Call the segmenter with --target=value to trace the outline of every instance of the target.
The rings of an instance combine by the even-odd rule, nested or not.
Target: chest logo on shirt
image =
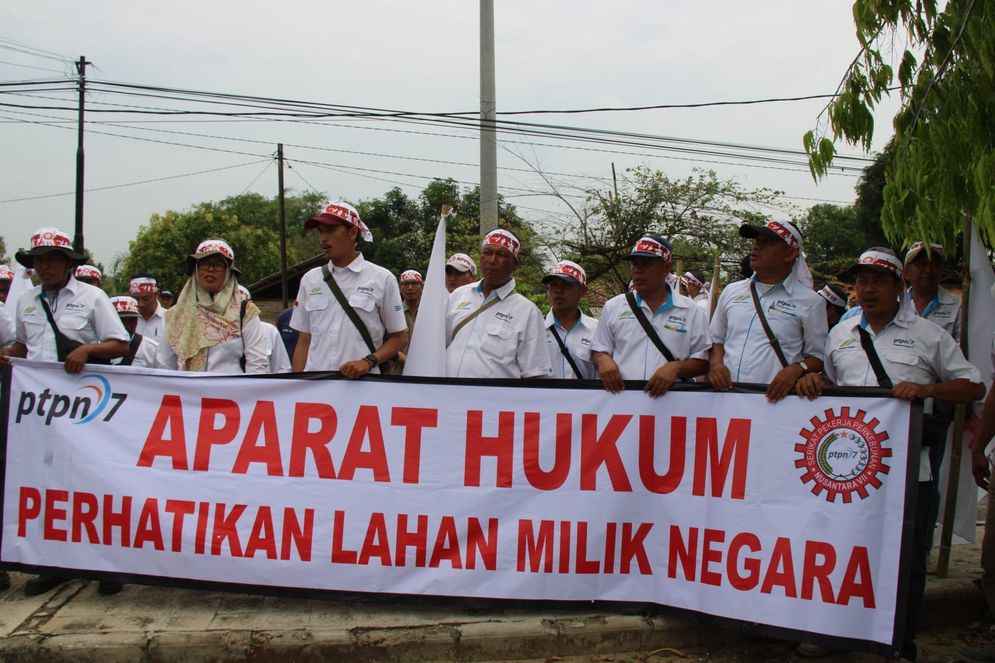
[[[621,320],[626,319],[634,319],[635,317],[634,313],[629,309],[627,309],[620,312],[617,319]]]
[[[915,339],[898,338],[894,338],[893,341],[893,345],[895,346],[913,348],[915,347]]]
[[[783,314],[795,317],[797,308],[794,303],[782,299],[778,299],[771,303],[768,308],[769,311]]]
[[[515,317],[509,313],[499,312],[495,314],[495,318],[499,319],[509,324]]]
[[[471,307],[471,301],[464,300],[457,303],[454,308],[457,310],[465,310]]]
[[[315,286],[309,290],[307,294],[310,295],[317,295],[322,293],[322,287],[320,286]],[[295,304],[296,306],[296,301]]]
[[[812,483],[811,491],[815,496],[825,492],[825,499],[832,504],[840,495],[844,504],[851,503],[854,493],[862,500],[869,496],[868,486],[876,489],[881,486],[883,477],[888,474],[890,466],[883,461],[892,456],[892,449],[883,445],[890,437],[886,431],[877,431],[878,420],[865,421],[866,412],[858,409],[852,416],[850,407],[841,407],[838,414],[832,408],[824,411],[825,418],[814,417],[811,421],[812,429],[803,428],[798,432],[803,441],[795,445],[795,451],[799,456],[794,465],[804,471],[800,478],[803,483]]]
[[[81,311],[86,309],[86,303],[78,303],[70,302],[65,305],[65,309],[71,311]]]
[[[579,341],[581,345],[587,346],[591,346],[592,345],[592,341],[591,339],[586,337],[582,337]]]
[[[837,347],[837,349],[848,349],[853,348],[857,346],[857,340],[853,338],[847,338],[840,343]]]
[[[750,295],[745,294],[741,294],[731,299],[733,303],[743,303],[751,299]]]
[[[375,288],[368,286],[356,286],[356,292],[372,296],[375,294]]]

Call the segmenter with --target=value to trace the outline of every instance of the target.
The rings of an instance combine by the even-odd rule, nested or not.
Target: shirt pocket
[[[56,321],[61,331],[75,337],[77,337],[84,332],[89,323],[88,317],[84,315],[72,314],[63,316]]]
[[[348,303],[355,309],[369,313],[374,311],[376,304],[375,300],[370,296],[362,294],[351,294],[348,299]]]
[[[574,353],[574,355],[578,360],[586,362],[590,362],[591,358],[591,350],[590,346],[582,345],[577,347]]]
[[[916,353],[905,350],[888,350],[884,355],[888,362],[900,365],[899,371],[907,374],[919,367],[919,358]],[[898,378],[892,377],[893,382],[898,382],[905,378]]]
[[[486,328],[480,346],[481,354],[496,360],[509,360],[515,358],[515,330],[509,325],[499,322],[491,322]]]

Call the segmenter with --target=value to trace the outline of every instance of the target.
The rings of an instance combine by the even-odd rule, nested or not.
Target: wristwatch
[[[370,368],[376,367],[379,363],[378,359],[375,354],[370,354],[363,358],[370,363]]]
[[[798,360],[800,361],[796,362],[802,369],[803,371],[803,375],[809,372],[810,372],[810,370],[808,366],[805,362],[804,360]]]

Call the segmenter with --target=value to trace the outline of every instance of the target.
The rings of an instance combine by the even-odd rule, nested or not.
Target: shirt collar
[[[545,327],[548,328],[557,325],[563,328],[556,317],[552,309],[547,314],[545,318]],[[580,315],[574,327],[581,326],[587,326],[588,317],[580,310]]]
[[[358,273],[362,270],[365,260],[362,253],[358,251],[356,258],[346,266],[341,268],[337,267],[330,260],[328,264],[330,268],[333,272],[342,272],[347,270]]]
[[[662,311],[665,311],[672,307],[687,308],[691,302],[689,298],[675,293],[668,285],[667,299],[660,306],[656,311],[651,311],[654,315]],[[637,306],[642,306],[644,301],[638,292],[633,292]]]
[[[762,285],[765,286],[771,286],[767,293],[779,286],[784,288],[788,295],[792,295],[794,289],[798,281],[793,275],[793,273],[789,273],[784,279],[775,284],[765,284],[760,282],[756,274],[752,275],[749,280],[753,282],[757,283],[758,287]]]
[[[495,293],[499,299],[503,300],[515,290],[515,279],[513,278],[506,283],[498,288],[491,291]],[[474,290],[483,295],[483,278],[474,285]]]

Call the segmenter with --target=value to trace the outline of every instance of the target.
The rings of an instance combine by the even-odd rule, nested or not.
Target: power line
[[[464,113],[421,113],[413,111],[324,104],[310,102],[191,91],[121,83],[96,82],[91,88],[110,93],[165,98],[176,101],[230,105],[263,109],[249,112],[239,111],[211,111],[196,109],[154,109],[133,106],[126,109],[93,109],[94,113],[170,115],[203,115],[227,117],[343,118],[368,118],[397,121],[417,121],[423,123],[455,126],[479,131],[479,119],[463,117]],[[498,131],[505,133],[516,133],[541,137],[645,147],[659,148],[658,142],[745,151],[751,153],[800,157],[806,161],[780,161],[788,165],[807,166],[807,155],[801,150],[685,138],[553,124],[498,120]],[[872,160],[867,157],[840,155],[838,159],[867,163]],[[33,108],[39,110],[59,110],[72,111],[73,107],[39,106]],[[749,157],[745,154],[716,153],[713,149],[709,154],[744,159]],[[761,160],[776,162],[774,157],[757,157]],[[163,92],[170,96],[154,94],[150,91]],[[139,92],[122,91],[118,86]],[[679,149],[670,144],[669,149]]]
[[[200,175],[217,172],[254,165],[260,163],[260,161],[252,161],[238,164],[199,171],[179,174],[105,186],[89,188],[85,189],[86,192],[94,192],[134,186]],[[74,195],[75,191],[65,192],[10,199],[0,200],[0,204],[35,200]]]

